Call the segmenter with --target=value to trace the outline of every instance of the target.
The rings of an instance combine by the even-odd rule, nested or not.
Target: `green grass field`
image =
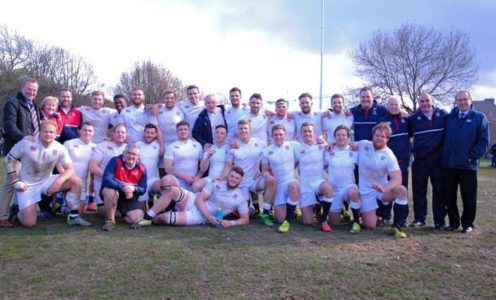
[[[347,234],[350,224],[337,225],[329,235],[319,231],[317,226],[293,225],[289,234],[278,234],[275,229],[265,228],[255,220],[248,227],[219,230],[208,226],[184,228],[154,227],[131,231],[122,223],[111,233],[101,232],[98,226],[87,228],[69,228],[61,215],[51,220],[41,220],[36,228],[26,230],[18,225],[12,229],[0,229],[0,298],[5,299],[105,299],[114,298],[137,299],[192,299],[268,298],[289,299],[364,299],[375,298],[398,299],[496,299],[496,169],[489,169],[486,163],[479,173],[479,192],[476,231],[472,234],[438,232],[433,229],[430,214],[428,227],[420,229],[406,229],[409,238],[395,241],[390,235],[388,226],[354,235]],[[102,220],[91,214],[88,218],[96,225],[102,225]]]

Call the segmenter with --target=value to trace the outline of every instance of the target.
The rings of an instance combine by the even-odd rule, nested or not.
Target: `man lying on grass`
[[[217,180],[213,181],[206,186],[201,193],[195,194],[185,189],[172,186],[162,186],[162,194],[149,211],[145,215],[144,219],[136,223],[138,227],[149,226],[153,223],[159,225],[171,225],[184,226],[206,224],[216,225],[224,228],[239,225],[245,225],[249,223],[249,212],[248,205],[238,187],[244,174],[243,169],[238,166],[233,166],[226,180],[221,181]],[[239,214],[238,220],[225,220],[216,218],[216,211],[222,208],[223,217],[235,211]],[[176,211],[165,211],[171,203],[175,204]]]

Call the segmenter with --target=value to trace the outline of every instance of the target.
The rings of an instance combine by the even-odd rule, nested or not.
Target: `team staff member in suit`
[[[26,136],[34,136],[38,135],[40,126],[39,121],[40,117],[38,111],[38,107],[34,100],[37,94],[38,88],[38,84],[35,79],[29,78],[23,82],[21,92],[7,100],[4,106],[3,117],[4,142],[3,147],[3,151],[6,155],[16,143],[20,141]],[[7,177],[4,184],[0,201],[0,227],[3,228],[13,227],[12,223],[8,220],[11,201],[14,195],[14,188],[12,183],[8,176]]]
[[[202,147],[206,144],[214,144],[213,133],[215,132],[215,128],[219,125],[227,126],[225,115],[225,109],[223,105],[217,105],[217,101],[214,94],[209,94],[204,98],[205,108],[198,116],[194,124],[192,135],[194,139],[200,143]]]
[[[472,98],[468,91],[462,90],[457,93],[455,97],[455,102],[456,106],[447,117],[446,122],[446,133],[442,155],[443,174],[445,193],[447,201],[448,215],[450,224],[448,230],[452,231],[457,229],[461,224],[463,233],[473,232],[474,222],[476,215],[477,193],[477,172],[479,160],[487,151],[489,144],[489,135],[488,122],[486,116],[472,107]],[[460,216],[457,205],[457,192],[459,185],[463,206],[463,212],[460,220]]]
[[[441,154],[444,141],[445,129],[445,123],[447,112],[434,106],[434,100],[430,94],[426,93],[421,93],[418,99],[419,109],[412,115],[408,118],[409,128],[409,132],[413,139],[412,151],[414,158],[412,165],[412,185],[413,199],[414,219],[410,226],[413,227],[420,227],[425,226],[427,211],[427,190],[429,177],[432,187],[432,207],[434,224],[436,229],[445,229],[445,217],[447,213],[445,197],[443,195],[443,183],[441,167]]]

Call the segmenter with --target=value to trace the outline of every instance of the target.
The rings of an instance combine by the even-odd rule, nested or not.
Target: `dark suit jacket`
[[[27,135],[32,135],[34,132],[34,127],[31,120],[30,110],[26,100],[22,93],[18,93],[15,97],[12,97],[7,100],[4,106],[3,117],[4,145],[4,153],[7,154],[13,146]],[[36,103],[34,103],[35,110],[37,113],[39,123],[40,117],[38,107]]]

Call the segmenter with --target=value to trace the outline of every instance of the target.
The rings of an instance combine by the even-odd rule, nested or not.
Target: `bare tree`
[[[463,88],[469,88],[475,81],[478,68],[475,59],[475,51],[470,45],[469,35],[459,31],[439,31],[419,25],[407,24],[391,32],[380,30],[374,33],[371,39],[362,43],[352,51],[352,55],[358,75],[364,79],[382,96],[395,94],[399,96],[404,107],[410,110],[417,110],[417,98],[421,92],[428,92],[439,99],[451,99],[455,92]]]
[[[141,87],[145,94],[148,103],[155,103],[160,102],[162,94],[166,89],[172,89],[176,94],[176,99],[182,99],[184,96],[184,91],[182,81],[174,76],[171,72],[161,65],[157,65],[149,60],[140,62],[136,62],[132,71],[128,73],[123,73],[121,76],[120,81],[115,90],[115,93],[122,93],[127,95],[131,94],[132,87]]]
[[[0,26],[0,72],[5,73],[1,78],[6,81],[0,81],[0,85],[11,84],[16,80],[11,80],[12,76],[28,75],[33,77],[40,81],[40,96],[44,96],[44,92],[52,95],[57,93],[59,88],[63,87],[67,87],[71,89],[75,97],[83,96],[90,85],[96,83],[96,77],[92,66],[84,61],[81,57],[70,53],[66,50],[62,48],[43,44],[32,41],[13,31],[11,31],[5,26]],[[17,86],[9,86],[9,89],[17,89]]]
[[[29,58],[29,53],[33,47],[32,42],[19,34],[15,32],[10,30],[5,25],[0,25],[0,71],[11,71],[16,69],[23,68],[25,64]]]

